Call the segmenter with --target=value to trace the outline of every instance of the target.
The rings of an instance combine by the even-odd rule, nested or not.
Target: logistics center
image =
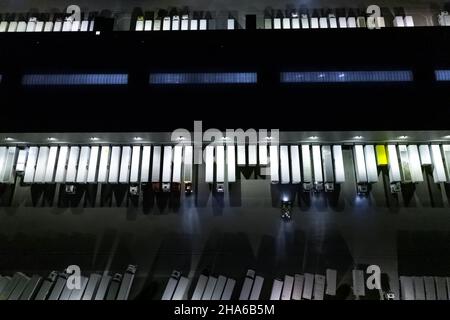
[[[172,2],[80,0],[70,5],[45,0],[0,3],[0,105],[2,110],[0,136],[0,300],[205,300],[228,301],[310,300],[450,300],[450,96],[450,17],[444,2],[422,3],[407,1],[390,6],[362,1],[351,3],[331,1],[293,5],[287,1],[188,4],[177,0]]]

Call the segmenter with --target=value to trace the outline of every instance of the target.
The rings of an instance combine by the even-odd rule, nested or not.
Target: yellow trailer
[[[380,166],[384,166],[388,165],[388,159],[385,146],[383,145],[376,145],[376,151],[377,165]]]

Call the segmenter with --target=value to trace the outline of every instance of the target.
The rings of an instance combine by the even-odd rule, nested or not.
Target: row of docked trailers
[[[199,30],[203,30],[214,29],[215,20],[202,18],[203,19],[190,19],[188,15],[178,16],[174,16],[158,17],[153,19],[142,16],[137,17],[135,28],[135,31],[176,31]],[[236,29],[236,23],[234,18],[228,18],[226,22],[226,29],[231,30]]]
[[[314,185],[314,190],[321,191],[325,187],[326,191],[333,191],[335,182],[339,184],[345,182],[345,175],[342,151],[342,146],[338,145],[325,145],[321,146],[317,145],[291,145],[289,146],[284,145],[280,146],[270,146],[269,151],[271,182],[274,183],[290,184],[289,183],[297,184],[303,182],[304,191],[310,191]]]
[[[400,294],[402,300],[450,300],[450,277],[439,277],[427,276],[423,277],[419,276],[401,276],[399,280],[400,280]]]
[[[356,17],[352,16],[346,17],[337,17],[333,14],[330,14],[326,17],[320,17],[312,16],[310,17],[306,14],[302,14],[301,16],[295,15],[292,17],[285,17],[265,18],[264,21],[264,29],[323,29],[332,28],[330,29],[339,28],[380,28],[385,27],[385,21],[384,17],[367,17],[360,16]],[[408,17],[408,24],[412,18]]]
[[[400,288],[400,297],[396,297],[397,299],[406,300],[450,300],[450,277],[439,277],[427,276],[423,277],[417,276],[399,276]],[[353,295],[358,298],[366,296],[366,279],[363,270],[352,270],[353,288]]]
[[[336,296],[336,280],[337,274],[336,270],[331,269],[327,269],[325,275],[306,273],[305,274],[285,275],[283,279],[275,279],[273,282],[270,298],[270,300],[323,300],[325,296]]]
[[[20,150],[16,147],[0,147],[0,174],[3,183],[14,183],[14,172],[23,173],[23,183],[27,184],[36,183],[61,183],[70,184],[99,183],[128,184],[149,183],[178,184],[182,182],[191,183],[192,179],[193,153],[192,146],[112,146],[33,146]]]
[[[190,300],[231,300],[233,292],[236,283],[234,279],[226,277],[222,275],[216,276],[201,274],[198,279]],[[161,300],[188,300],[188,293],[191,282],[187,277],[181,275],[180,271],[173,271],[171,276],[165,287]]]
[[[310,145],[280,145],[263,145],[240,145],[214,146],[210,145],[205,148],[205,181],[208,183],[217,183],[218,189],[223,188],[224,181],[231,182],[236,182],[236,166],[270,166],[270,178],[272,183],[290,184],[288,183],[298,184],[302,182],[306,191],[309,191],[313,185],[319,190],[323,189],[324,182],[328,191],[333,190],[334,183],[341,183],[345,182],[345,176],[342,152],[342,147],[339,145],[328,146]]]
[[[174,146],[31,146],[24,149],[14,146],[0,146],[0,183],[14,183],[15,172],[24,173],[23,182],[27,184],[35,183],[161,183],[166,184],[192,181],[193,165],[193,146]],[[331,190],[333,183],[345,183],[345,176],[342,145],[262,145],[228,145],[206,146],[205,151],[205,181],[209,183],[217,182],[219,184],[236,181],[236,166],[270,166],[271,183],[292,184],[302,183],[307,191],[313,186],[317,189]],[[378,166],[388,166],[390,182],[415,183],[424,180],[422,166],[431,166],[435,183],[450,182],[450,145],[423,145],[390,144],[386,145],[354,145],[353,149],[356,180],[358,184],[374,183],[378,181]]]
[[[435,183],[450,182],[450,145],[424,145],[388,144],[387,146],[381,145],[355,145],[353,149],[355,174],[359,192],[365,192],[367,184],[378,182],[378,167],[387,166],[392,191],[397,193],[400,189],[400,183],[418,183],[424,181],[423,167],[431,166],[433,171],[433,178]]]
[[[286,275],[282,278],[275,278],[272,283],[269,300],[322,300],[326,297],[335,296],[337,291],[337,271],[333,269],[327,269],[325,275],[308,273],[291,275]],[[389,297],[383,292],[384,288],[379,288],[381,299],[399,298],[403,300],[450,300],[450,277],[436,277],[400,276],[400,297]],[[223,275],[217,277],[201,274],[198,279],[191,300],[231,300],[236,281]],[[191,282],[188,278],[181,276],[180,272],[174,270],[166,286],[162,300],[187,300],[189,287]],[[246,274],[237,300],[260,300],[265,279],[250,268]],[[367,296],[366,276],[363,270],[353,269],[352,274],[352,285],[353,295],[358,299]]]
[[[270,300],[323,300],[325,296],[336,296],[336,282],[337,274],[336,270],[330,269],[326,269],[326,275],[312,274],[307,273],[303,274],[295,274],[294,276],[286,275],[283,280],[275,279],[272,286]],[[192,293],[191,300],[231,300],[236,283],[234,279],[221,275],[217,277],[211,275],[201,274],[198,278],[194,289]],[[173,272],[167,283],[162,296],[162,300],[187,300],[191,281],[186,277],[182,276],[177,270]],[[237,298],[242,301],[247,300],[260,300],[265,278],[256,274],[255,270],[249,269],[246,274],[241,289]]]
[[[52,271],[48,277],[44,278],[38,275],[34,275],[30,277],[20,272],[16,272],[12,277],[6,276],[0,276],[0,300],[128,300],[131,289],[135,276],[137,266],[129,265],[124,274],[116,273],[113,277],[105,273],[102,275],[97,273],[93,273],[89,276],[81,276],[79,286],[75,288],[67,284],[72,284],[71,280],[66,272],[60,272]]]
[[[330,269],[326,269],[326,276],[317,274],[315,275],[310,273],[290,275],[285,275],[283,279],[278,278],[273,280],[270,296],[270,300],[300,300],[304,299],[309,300],[323,300],[325,295],[334,296],[336,295],[336,278],[337,274],[336,270]],[[254,270],[248,270],[240,293],[239,300],[259,300],[264,282],[264,278],[261,276],[256,274]]]
[[[297,184],[303,182],[304,191],[314,190],[319,191],[324,190],[333,192],[335,183],[339,184],[345,182],[345,174],[342,150],[342,146],[338,145],[289,145],[269,145],[260,145],[258,153],[256,146],[237,146],[237,166],[247,165],[252,166],[258,165],[263,166],[269,165],[271,182],[285,184]],[[388,166],[389,177],[392,191],[398,193],[401,183],[416,183],[424,181],[422,166],[433,166],[433,176],[436,183],[450,182],[450,145],[390,145],[355,145],[353,149],[355,174],[359,193],[367,193],[367,185],[378,182],[379,177],[378,166]],[[208,146],[206,152],[206,182],[214,183],[214,161],[216,161],[216,181],[222,190],[225,179],[225,166],[227,166],[228,182],[234,182],[236,178],[235,157],[235,146],[227,146],[225,151],[225,146]]]
[[[258,165],[257,158],[257,145],[248,145],[250,146],[240,145],[236,146],[232,145],[225,145],[227,146],[220,145],[214,146],[210,145],[205,148],[205,182],[210,183],[217,182],[217,191],[223,191],[223,186],[226,180],[229,183],[236,182],[236,166],[254,166]],[[263,146],[266,150],[265,154],[264,165],[268,165],[267,154],[267,146]],[[262,165],[261,160],[259,165]]]
[[[11,21],[4,20],[0,22],[0,33],[3,32],[86,32],[94,30],[94,20],[77,20],[70,17],[65,19],[59,18],[52,20],[45,21],[36,17],[31,17],[27,20]]]

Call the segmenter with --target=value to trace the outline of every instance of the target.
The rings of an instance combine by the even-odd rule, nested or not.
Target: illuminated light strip
[[[435,70],[435,75],[436,81],[450,81],[450,70]]]
[[[128,84],[128,74],[25,74],[22,78],[22,85],[27,86],[63,86],[86,85],[124,85]]]
[[[257,83],[257,73],[253,72],[235,72],[231,73],[151,73],[149,77],[149,83],[154,85],[167,84],[171,85],[190,84],[252,84]]]
[[[282,72],[280,75],[280,83],[334,83],[357,82],[409,82],[413,81],[413,75],[412,71],[406,70],[400,71],[328,71],[320,72],[322,71],[308,72]]]

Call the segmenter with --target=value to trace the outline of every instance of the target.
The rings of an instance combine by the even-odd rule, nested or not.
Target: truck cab
[[[250,269],[248,269],[246,276],[246,278],[252,279],[253,280],[256,274],[254,270]]]
[[[178,280],[179,280],[179,279],[181,276],[181,272],[176,270],[174,270],[171,275],[170,277],[173,279]]]
[[[326,183],[325,184],[325,192],[333,192],[334,190],[334,183],[332,182],[328,182]]]
[[[325,185],[325,191],[328,192],[333,192],[334,190],[334,183],[332,182],[326,182]]]
[[[395,293],[391,292],[385,292],[384,295],[384,300],[395,300]]]
[[[130,195],[136,196],[138,195],[140,190],[138,189],[140,189],[138,184],[131,184],[129,188],[129,191]]]
[[[217,183],[216,186],[216,192],[219,193],[224,193],[224,183]]]
[[[290,201],[283,200],[281,204],[281,218],[284,220],[290,220],[291,218],[292,202]]]
[[[312,189],[312,183],[310,182],[304,182],[303,185],[303,191],[306,192],[310,192]]]
[[[65,193],[68,194],[72,195],[76,194],[76,186],[73,184],[69,184],[65,185]]]
[[[361,183],[357,184],[357,195],[360,196],[366,196],[368,193],[368,184],[366,183]]]
[[[324,184],[321,182],[315,182],[314,185],[314,191],[317,192],[322,192],[324,189]]]
[[[138,268],[134,265],[128,265],[127,270],[126,268],[126,273],[128,273],[135,274],[137,269]]]
[[[193,192],[193,188],[192,183],[191,181],[185,181],[184,184],[184,190],[186,195],[188,195],[192,193]]]
[[[165,184],[163,181],[162,186],[162,192],[167,193],[171,191],[171,184],[166,182]]]
[[[392,194],[400,193],[401,191],[401,183],[399,182],[395,182],[390,184],[390,189]]]

